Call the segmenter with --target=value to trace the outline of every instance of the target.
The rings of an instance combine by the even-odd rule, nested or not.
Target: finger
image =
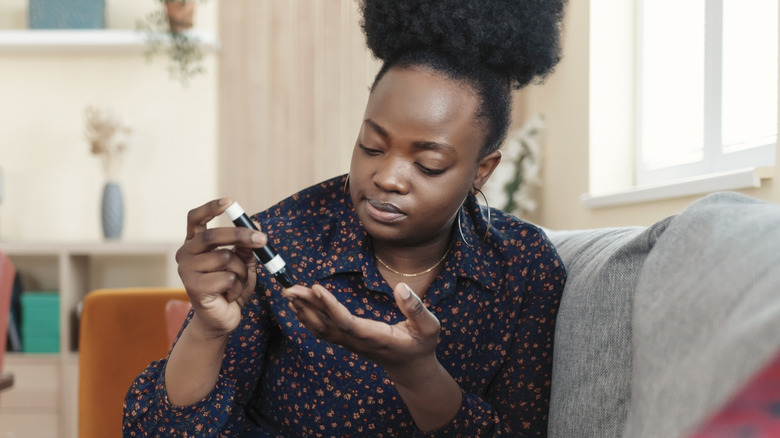
[[[178,267],[179,276],[184,280],[186,284],[197,289],[200,287],[199,280],[188,281],[194,278],[198,278],[198,274],[205,274],[211,272],[230,272],[235,274],[237,282],[244,286],[248,285],[249,276],[253,273],[254,267],[240,259],[233,251],[223,249],[195,255],[185,260],[180,260]]]
[[[263,232],[237,227],[222,227],[218,228],[210,228],[198,234],[189,242],[188,249],[190,253],[196,254],[210,251],[218,247],[231,246],[238,248],[258,248],[267,244],[267,237]],[[247,254],[246,250],[242,254]]]
[[[223,271],[228,270],[239,274],[246,275],[245,271],[247,270],[246,263],[234,252],[228,249],[220,249],[204,253],[194,255],[187,263],[186,269],[198,272],[204,272]]]
[[[294,301],[298,295],[305,293],[306,288],[301,285],[294,285],[289,288],[283,288],[281,293],[283,297],[290,301]]]
[[[302,298],[300,298],[290,302],[296,316],[303,326],[319,338],[329,341],[329,342],[333,340],[328,334],[330,325],[330,320],[327,315],[318,310],[309,302]]]
[[[224,293],[225,299],[229,302],[233,302],[239,300],[244,295],[246,288],[246,282],[241,280],[238,276],[230,288]]]
[[[404,283],[398,283],[394,290],[394,296],[401,312],[406,316],[407,320],[411,327],[415,329],[421,337],[432,336],[440,331],[440,324],[438,320],[425,306],[422,301],[412,290],[409,286]]]
[[[301,286],[289,288],[287,297],[291,300],[296,315],[306,328],[320,338],[331,342],[340,343],[343,339],[344,325],[348,323],[351,316],[346,308],[340,305],[333,295],[321,285],[315,285],[311,289]],[[328,302],[324,301],[325,296],[329,298]]]
[[[188,212],[187,221],[187,240],[191,239],[196,235],[206,230],[208,222],[224,212],[232,202],[229,198],[221,198],[209,202]]]
[[[290,300],[290,307],[306,328],[319,337],[332,342],[339,342],[349,330],[353,317],[345,307],[324,287],[318,284],[310,288],[298,285],[283,290],[283,295]]]
[[[254,277],[250,276],[240,295],[236,299],[236,301],[242,309],[252,298],[255,291],[255,284]]]
[[[318,284],[314,284],[312,289],[318,299],[315,305],[319,311],[326,315],[335,328],[339,330],[344,335],[352,335],[354,331],[354,326],[357,320],[344,305],[340,303],[332,293],[326,288]]]
[[[282,289],[282,296],[291,301],[301,300],[306,301],[308,305],[319,310],[325,310],[325,306],[322,302],[321,296],[314,290],[302,285],[294,285],[293,287]]]
[[[383,322],[357,317],[350,312],[331,292],[321,285],[313,285],[312,290],[322,303],[323,307],[317,310],[327,318],[324,322],[329,325],[331,341],[344,346],[354,352],[372,357],[376,353],[399,347],[400,338],[396,337],[399,333],[394,327]]]
[[[206,301],[210,301],[219,296],[222,296],[232,288],[237,281],[237,276],[235,273],[226,271],[222,271],[218,272],[211,272],[198,275],[196,279],[197,285],[197,291],[201,291],[196,296],[201,297]],[[191,295],[191,301],[195,301]]]

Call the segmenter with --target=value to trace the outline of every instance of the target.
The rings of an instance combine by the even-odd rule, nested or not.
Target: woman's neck
[[[379,241],[372,241],[377,268],[391,287],[400,282],[404,282],[414,289],[421,292],[428,287],[441,269],[450,250],[451,238],[439,239],[425,244],[412,246],[391,244]]]

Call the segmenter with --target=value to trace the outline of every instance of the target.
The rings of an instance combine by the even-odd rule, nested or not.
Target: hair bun
[[[549,74],[560,59],[560,29],[566,0],[360,0],[360,6],[363,17],[361,24],[366,37],[368,47],[376,57],[383,61],[391,61],[407,52],[420,51],[435,52],[452,59],[459,64],[479,64],[509,79],[516,88],[525,86],[536,78],[540,79]]]

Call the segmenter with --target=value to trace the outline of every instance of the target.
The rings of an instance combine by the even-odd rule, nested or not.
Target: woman
[[[510,91],[548,73],[558,60],[558,34],[563,2],[365,1],[361,3],[368,45],[385,63],[374,81],[348,174],[313,186],[252,217],[266,233],[231,227],[206,229],[209,221],[224,212],[232,200],[215,200],[189,212],[186,241],[177,253],[179,271],[194,307],[167,359],[153,363],[132,384],[125,405],[125,436],[287,436],[546,436],[555,315],[565,279],[563,265],[541,230],[512,216],[480,206],[475,197],[501,159],[499,147],[506,134],[511,106]],[[285,290],[255,263],[251,250],[269,242],[283,255],[299,284]]]

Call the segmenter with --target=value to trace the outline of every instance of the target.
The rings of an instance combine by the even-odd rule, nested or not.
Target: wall
[[[369,88],[380,66],[366,47],[364,35],[359,25],[360,17],[357,0],[333,0],[313,2],[309,0],[235,0],[220,4],[220,27],[222,45],[220,56],[220,194],[239,200],[248,211],[258,211],[307,186],[348,171],[355,140],[361,125]],[[522,123],[521,96],[515,99],[512,130]],[[535,216],[530,214],[526,218],[534,221]]]
[[[134,131],[123,165],[121,181],[125,199],[125,223],[123,241],[178,241],[183,238],[187,210],[215,197],[217,190],[217,68],[214,54],[206,57],[207,74],[194,79],[187,89],[169,78],[166,59],[160,57],[148,64],[141,50],[130,53],[66,54],[0,53],[0,167],[3,173],[3,198],[0,202],[0,239],[5,242],[34,241],[102,241],[99,213],[104,176],[97,157],[90,154],[84,135],[85,124],[83,110],[90,103],[108,104],[133,127]],[[137,2],[108,0],[106,8],[107,28],[134,29],[136,20],[159,6],[156,0]],[[0,5],[0,30],[27,28],[27,0],[4,0]],[[216,29],[216,0],[198,6],[196,29]]]
[[[219,4],[214,0],[200,6],[196,27],[203,29],[220,29],[223,47],[218,56],[207,57],[207,75],[196,79],[185,89],[169,79],[163,58],[148,65],[142,55],[70,55],[0,54],[0,167],[4,175],[4,192],[0,207],[0,239],[7,241],[38,241],[100,240],[99,206],[103,177],[97,158],[89,154],[84,135],[83,107],[95,101],[111,103],[136,129],[122,170],[127,210],[124,240],[181,240],[187,210],[217,196],[228,195],[243,201],[248,210],[258,210],[306,185],[346,170],[370,81],[377,67],[365,49],[353,0],[339,0],[327,9],[317,1],[310,9],[303,0],[235,1]],[[527,88],[517,100],[515,120],[541,112],[546,118],[543,195],[534,220],[552,228],[581,228],[650,223],[681,210],[698,196],[592,210],[581,207],[580,196],[590,190],[591,87],[589,0],[569,2],[565,23],[563,60],[544,84]],[[107,18],[109,28],[132,29],[135,21],[156,6],[155,1],[134,2],[108,1]],[[26,0],[4,0],[0,6],[0,29],[26,28]],[[780,203],[780,167],[775,167],[773,180],[765,180],[761,188],[742,191],[747,195]],[[266,178],[259,169],[272,168],[273,178]],[[623,163],[615,164],[613,170],[625,171]]]
[[[591,177],[589,167],[592,132],[589,111],[593,104],[589,88],[592,84],[589,45],[591,30],[589,25],[590,1],[581,0],[568,3],[565,21],[563,59],[554,72],[544,84],[530,87],[524,91],[523,112],[530,115],[541,112],[545,117],[547,125],[545,136],[545,153],[543,170],[544,186],[539,222],[552,229],[567,229],[630,225],[648,225],[665,217],[679,212],[700,196],[693,196],[629,205],[591,210],[584,208],[580,202],[580,196],[590,190]],[[780,204],[780,166],[774,166],[772,180],[764,180],[761,188],[741,190],[746,195]],[[608,161],[600,168],[602,172],[617,172],[624,173],[626,164],[619,159],[612,163]],[[780,147],[776,155],[780,158]]]
[[[240,201],[245,210],[256,212],[314,183],[348,172],[352,149],[361,124],[370,85],[379,67],[366,48],[356,0],[311,1],[307,0],[236,0],[221,3],[220,26],[223,46],[220,56],[220,193]]]

